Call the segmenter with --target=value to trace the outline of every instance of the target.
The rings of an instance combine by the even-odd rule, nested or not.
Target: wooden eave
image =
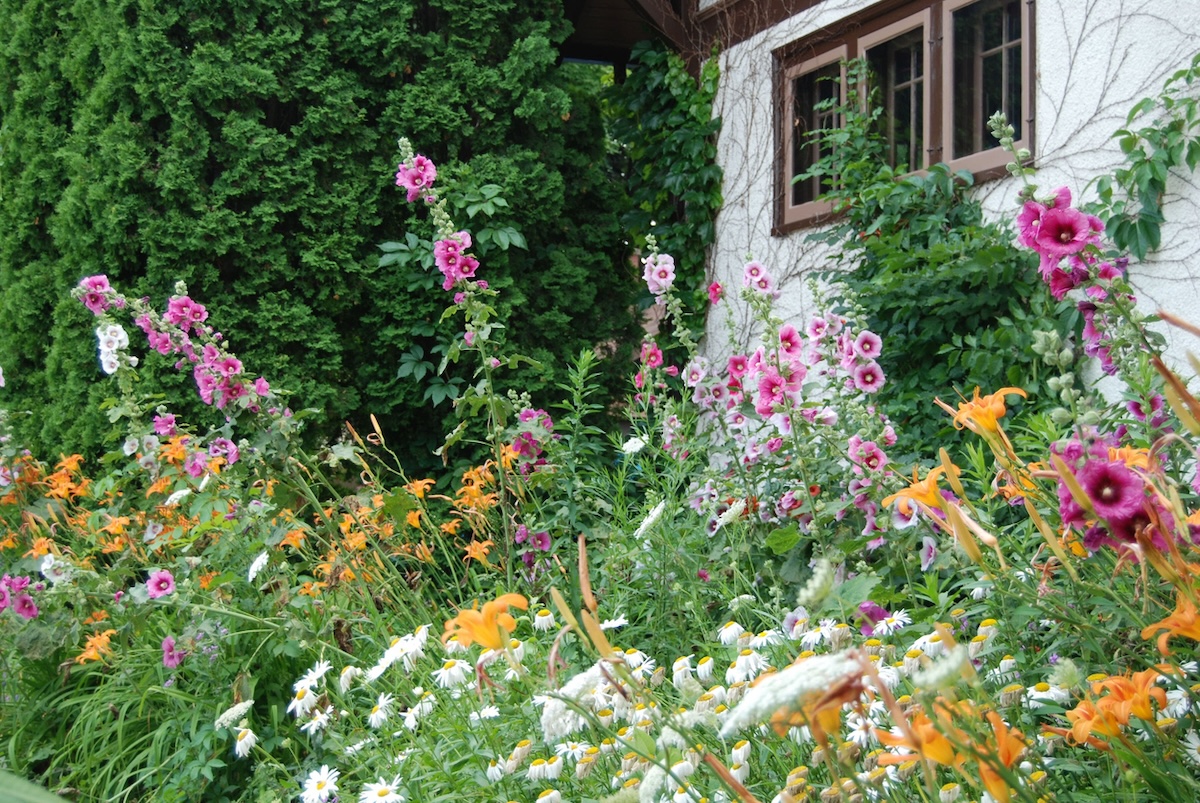
[[[564,58],[604,61],[624,65],[634,44],[645,39],[657,37],[663,39],[672,49],[684,54],[690,53],[689,39],[680,13],[669,0],[564,0],[564,13],[574,30],[559,49]]]

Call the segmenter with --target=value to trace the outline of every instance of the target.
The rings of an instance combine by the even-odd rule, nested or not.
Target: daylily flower
[[[1200,615],[1192,598],[1183,593],[1178,593],[1175,611],[1165,618],[1144,628],[1141,635],[1143,639],[1148,639],[1160,630],[1166,631],[1158,635],[1157,645],[1161,654],[1166,655],[1171,654],[1166,645],[1172,636],[1183,636],[1200,642]]]
[[[972,400],[962,402],[956,411],[939,399],[935,399],[935,403],[952,415],[956,429],[967,428],[979,435],[998,432],[999,428],[998,420],[1006,415],[1004,396],[1014,394],[1026,399],[1027,395],[1024,390],[1014,387],[1006,387],[981,398],[979,388],[976,386]]]
[[[930,470],[924,480],[918,480],[918,469],[914,467],[912,484],[907,488],[889,496],[882,500],[882,505],[889,508],[896,499],[908,499],[927,508],[942,510],[944,501],[937,483],[937,478],[946,472],[942,465]],[[955,476],[959,473],[956,466]]]
[[[516,625],[515,619],[508,612],[509,606],[524,610],[528,609],[528,600],[520,594],[510,593],[502,595],[495,600],[484,603],[481,611],[475,608],[460,611],[458,615],[446,622],[442,641],[446,642],[452,635],[464,647],[476,642],[487,648],[499,651],[505,648]]]

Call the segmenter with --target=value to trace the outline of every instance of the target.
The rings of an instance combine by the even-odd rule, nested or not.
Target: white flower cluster
[[[99,327],[95,330],[98,341],[99,358],[101,366],[105,373],[110,375],[116,372],[120,366],[121,356],[121,350],[129,347],[129,338],[122,326],[115,324],[111,324],[104,327]],[[125,359],[132,367],[137,364],[137,358],[126,354]]]

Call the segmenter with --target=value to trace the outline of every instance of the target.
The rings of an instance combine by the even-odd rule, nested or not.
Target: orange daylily
[[[904,763],[917,757],[939,764],[954,766],[960,765],[962,759],[955,752],[952,744],[942,731],[938,724],[934,723],[924,711],[916,711],[908,724],[908,730],[912,736],[905,734],[899,735],[877,728],[875,734],[883,744],[894,747],[904,747],[917,755],[885,753],[879,757],[879,764],[883,765]],[[939,721],[944,719],[939,706]]]
[[[1008,769],[1015,765],[1027,746],[1020,731],[1009,728],[998,713],[989,710],[986,717],[992,729],[995,745],[987,744],[980,752],[985,759],[979,762],[980,780],[990,795],[999,803],[1008,803],[1011,797],[1009,785],[1003,778],[995,765],[999,764]]]
[[[505,648],[516,625],[516,621],[508,611],[509,606],[528,611],[528,600],[520,594],[508,593],[484,604],[482,610],[478,610],[478,602],[470,609],[463,610],[445,623],[445,631],[441,638],[444,643],[453,635],[463,647],[476,642],[487,648],[499,651]]]
[[[918,469],[914,466],[912,483],[909,487],[887,497],[882,502],[883,507],[889,507],[896,499],[907,499],[930,508],[943,509],[944,500],[940,492],[937,481],[938,477],[945,473],[945,467],[938,466],[928,472],[924,480],[918,480]],[[955,466],[955,475],[959,473],[957,466]]]
[[[442,532],[451,535],[456,534],[462,524],[462,519],[454,518],[442,523],[439,528]]]
[[[422,513],[420,509],[412,509],[406,515],[406,523],[410,526],[416,528],[420,528],[421,515]]]
[[[1155,669],[1149,669],[1134,674],[1130,677],[1114,676],[1093,684],[1092,691],[1097,695],[1104,691],[1108,691],[1107,695],[1100,697],[1096,704],[1098,708],[1112,715],[1123,725],[1127,725],[1131,715],[1147,722],[1155,722],[1155,711],[1150,703],[1151,699],[1157,702],[1159,711],[1167,706],[1166,692],[1156,684],[1161,674]]]
[[[828,743],[828,734],[838,732],[841,726],[841,716],[844,704],[859,700],[863,692],[862,674],[858,673],[838,680],[832,687],[808,694],[793,704],[786,705],[775,712],[770,721],[775,733],[782,737],[793,727],[807,726],[818,743],[824,745]]]
[[[488,563],[487,556],[494,543],[491,539],[482,542],[474,540],[464,547],[465,553],[464,562],[474,559],[486,565]]]
[[[404,486],[404,489],[418,499],[423,499],[430,488],[435,484],[435,480],[431,479],[421,479],[417,480],[413,480]]]
[[[1015,394],[1024,398],[1028,396],[1024,390],[1014,387],[1006,387],[981,398],[979,388],[975,387],[972,400],[960,402],[957,412],[939,399],[935,399],[935,403],[952,415],[956,429],[967,428],[978,434],[994,433],[999,430],[998,420],[1006,415],[1005,396]]]
[[[81,623],[86,625],[98,623],[109,618],[109,613],[105,610],[96,610]]]
[[[74,454],[69,456],[61,456],[62,458],[56,466],[59,469],[70,473],[74,473],[78,472],[83,460],[82,454]]]
[[[52,539],[43,536],[34,539],[30,549],[25,553],[23,557],[28,557],[39,558],[49,553],[53,552],[57,554],[58,550]]]
[[[91,661],[102,661],[102,656],[113,653],[109,643],[110,637],[116,633],[116,629],[110,629],[88,637],[84,650],[75,659],[75,663],[82,664]]]
[[[1158,636],[1157,645],[1161,654],[1166,655],[1171,654],[1166,645],[1172,636],[1183,636],[1200,642],[1200,615],[1197,611],[1195,602],[1187,595],[1177,591],[1177,601],[1175,611],[1161,621],[1152,624],[1143,629],[1141,635],[1143,639],[1148,639],[1160,629],[1165,631]]]
[[[1091,736],[1094,732],[1109,737],[1120,735],[1120,722],[1112,713],[1098,708],[1091,700],[1083,700],[1072,710],[1066,712],[1066,716],[1072,727],[1065,733],[1074,744],[1081,744],[1086,743],[1096,747],[1098,741]]]
[[[286,545],[298,549],[301,547],[302,542],[305,537],[305,533],[300,529],[295,529],[288,532],[280,542],[279,549]]]

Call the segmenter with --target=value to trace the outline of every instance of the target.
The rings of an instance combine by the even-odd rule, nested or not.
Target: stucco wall
[[[1035,180],[1044,189],[1067,185],[1076,197],[1087,197],[1087,183],[1121,165],[1122,155],[1112,137],[1138,99],[1159,93],[1165,80],[1200,50],[1200,0],[1038,0],[1035,7],[1036,66],[1034,151],[1039,174]],[[829,0],[728,50],[721,55],[721,84],[714,112],[724,118],[717,154],[725,172],[724,205],[717,222],[717,240],[710,264],[711,276],[731,288],[740,288],[741,269],[749,255],[770,267],[782,289],[781,308],[788,319],[801,319],[812,307],[805,287],[807,275],[824,267],[826,253],[808,241],[803,231],[780,237],[771,236],[774,138],[772,127],[772,50],[873,4],[867,0]],[[1143,308],[1164,308],[1200,324],[1200,176],[1179,175],[1172,177],[1162,247],[1143,263],[1134,263],[1130,275]],[[752,337],[739,304],[719,306],[710,317],[705,348],[714,358],[726,354],[730,322],[742,346]],[[978,190],[990,215],[1013,215],[1018,184],[1010,179],[985,183]],[[1170,332],[1170,356],[1181,363],[1186,348],[1200,353],[1200,343],[1187,335]]]

